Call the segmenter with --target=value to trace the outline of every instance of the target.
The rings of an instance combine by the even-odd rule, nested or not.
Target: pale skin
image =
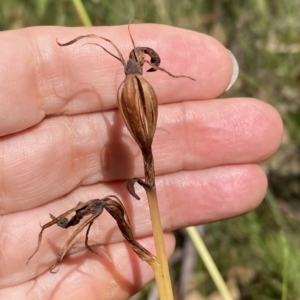
[[[64,48],[59,47],[55,41],[66,42],[78,36],[93,33],[111,39],[119,48],[126,59],[132,47],[126,26],[79,28],[37,27],[0,33],[1,54],[0,59],[0,287],[0,299],[126,299],[144,286],[153,276],[151,268],[137,258],[118,230],[114,220],[104,212],[91,228],[90,243],[99,255],[89,252],[84,246],[84,232],[76,239],[72,249],[60,265],[55,275],[48,272],[65,240],[76,229],[72,226],[67,230],[54,226],[45,231],[41,248],[26,266],[26,261],[35,249],[40,225],[50,221],[49,212],[56,216],[75,206],[78,202],[113,194],[121,198],[128,212],[136,238],[150,251],[154,251],[146,198],[142,188],[136,187],[141,200],[137,202],[125,189],[126,180],[133,177],[143,177],[143,167],[140,152],[125,128],[117,109],[116,92],[125,76],[121,63],[93,44],[82,47],[85,40]],[[196,82],[183,78],[175,79],[162,72],[144,74],[155,90],[160,104],[158,122],[153,148],[156,165],[156,180],[163,226],[166,232],[165,239],[169,255],[173,252],[174,240],[171,231],[180,228],[236,216],[252,210],[260,204],[266,192],[267,179],[259,163],[269,158],[277,149],[281,141],[283,128],[280,116],[274,108],[265,102],[247,98],[215,99],[225,91],[232,74],[232,63],[227,49],[211,37],[194,32],[160,25],[133,25],[131,29],[136,45],[151,47],[161,56],[161,66],[174,74],[184,74],[195,78]],[[94,40],[112,51],[111,47],[103,41]]]

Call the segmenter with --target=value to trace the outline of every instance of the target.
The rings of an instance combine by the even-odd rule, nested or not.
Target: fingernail
[[[230,50],[228,50],[230,54],[230,56],[232,60],[233,67],[233,71],[231,79],[229,84],[226,90],[226,91],[230,89],[232,87],[236,80],[238,76],[239,72],[239,67],[236,59]]]

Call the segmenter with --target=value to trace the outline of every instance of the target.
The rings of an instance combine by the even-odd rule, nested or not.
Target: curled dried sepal
[[[111,216],[116,220],[118,226],[124,237],[129,243],[131,247],[141,259],[150,263],[155,260],[155,256],[153,255],[135,240],[130,225],[129,219],[126,210],[119,198],[113,195],[110,195],[102,199],[96,199],[90,200],[84,203],[80,202],[73,208],[57,217],[50,214],[52,221],[49,222],[42,226],[42,228],[39,234],[37,247],[32,255],[28,258],[27,265],[30,260],[38,251],[41,244],[43,231],[47,228],[55,224],[63,228],[67,228],[78,224],[84,216],[90,215],[73,233],[66,241],[57,258],[55,263],[49,268],[51,273],[54,269],[63,259],[70,247],[71,243],[74,239],[84,228],[88,226],[86,234],[85,243],[86,248],[92,252],[98,254],[88,245],[88,235],[91,227],[95,219],[100,216],[105,208]],[[68,220],[67,216],[75,211],[75,215]]]
[[[129,193],[138,200],[140,200],[140,198],[137,194],[134,187],[135,183],[136,183],[140,184],[147,192],[147,189],[151,190],[154,186],[153,184],[146,183],[146,182],[139,178],[135,177],[136,178],[129,179],[127,182],[126,187]]]
[[[122,203],[118,198],[114,196],[114,197],[117,201],[117,202],[113,200],[109,199],[107,200],[105,204],[105,208],[108,212],[116,221],[120,230],[122,233],[124,237],[129,243],[131,247],[134,251],[142,260],[147,262],[150,263],[152,262],[157,258],[136,241],[132,232],[127,214],[125,208]]]

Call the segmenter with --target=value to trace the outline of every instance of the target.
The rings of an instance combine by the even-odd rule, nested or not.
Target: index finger
[[[35,27],[18,30],[8,31],[0,33],[0,42],[2,46],[0,61],[0,136],[23,130],[40,122],[46,115],[61,114],[76,114],[111,109],[116,107],[116,95],[118,87],[125,77],[122,64],[116,59],[95,45],[86,45],[82,47],[84,40],[64,48],[57,46],[56,39],[63,43],[79,36],[93,33],[112,40],[118,47],[126,60],[133,47],[128,34],[127,26],[116,26],[114,27],[70,28],[56,27]],[[131,25],[131,30],[136,46],[143,46],[153,48],[160,56],[162,62],[161,66],[176,75],[182,74],[196,78],[196,82],[184,78],[174,79],[161,71],[144,75],[157,92],[158,102],[163,103],[199,99],[211,99],[222,93],[229,84],[232,73],[232,62],[228,50],[214,39],[208,36],[195,32],[168,26],[151,24]],[[115,54],[114,50],[106,41],[99,40],[99,43]]]

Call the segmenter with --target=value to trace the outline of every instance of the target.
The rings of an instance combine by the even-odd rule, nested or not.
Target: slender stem
[[[282,300],[286,300],[287,299],[288,291],[288,268],[289,250],[286,238],[283,232],[281,230],[281,235],[280,233],[281,238],[283,254],[283,261],[282,282],[282,294],[281,298]]]
[[[151,150],[150,153],[143,153],[144,160],[145,174],[145,182],[152,187],[145,188],[148,200],[149,207],[153,233],[155,243],[156,251],[157,261],[151,265],[153,269],[160,297],[161,300],[174,300],[170,276],[167,256],[164,242],[162,225],[161,222],[159,209],[156,190],[155,181],[154,162],[152,152]]]
[[[210,275],[217,287],[220,293],[220,294],[224,300],[233,300],[233,298],[228,288],[216,266],[201,237],[197,231],[195,227],[187,227],[186,229],[195,246],[205,265]]]

